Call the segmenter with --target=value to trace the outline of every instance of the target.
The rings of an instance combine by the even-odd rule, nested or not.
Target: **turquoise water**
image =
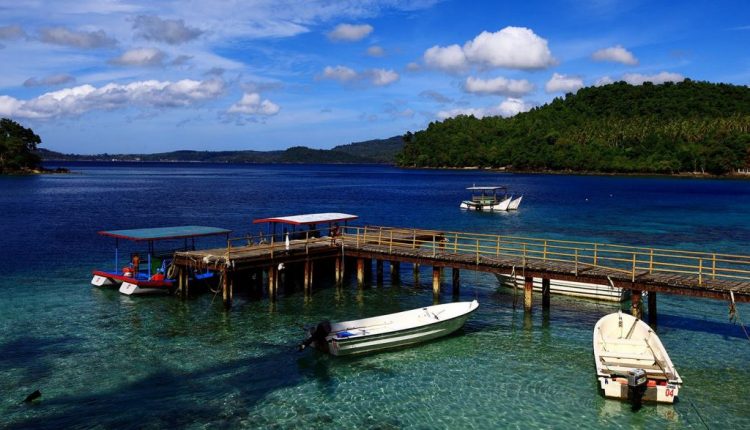
[[[233,309],[225,313],[220,300],[208,293],[185,301],[172,297],[133,298],[88,285],[90,269],[112,265],[112,241],[95,235],[97,230],[200,223],[233,229],[239,235],[258,232],[250,220],[264,216],[331,211],[357,213],[364,223],[656,245],[750,254],[750,182],[737,181],[528,175],[454,171],[409,171],[377,166],[255,166],[130,164],[126,165],[77,164],[74,175],[0,178],[3,274],[0,283],[0,426],[12,428],[152,428],[156,427],[215,428],[667,428],[749,428],[750,343],[739,326],[729,323],[726,302],[659,295],[658,332],[685,382],[677,405],[646,406],[636,413],[626,404],[605,399],[597,392],[590,333],[597,319],[619,306],[553,296],[550,312],[543,312],[538,300],[531,316],[516,307],[514,291],[498,287],[494,277],[462,271],[461,301],[478,297],[481,306],[458,334],[416,347],[361,357],[335,358],[313,351],[295,352],[302,333],[299,326],[324,319],[343,320],[419,307],[433,303],[428,268],[424,269],[422,285],[415,285],[408,266],[402,267],[402,285],[385,284],[358,289],[352,281],[338,290],[325,275],[316,280],[312,298],[290,288],[275,304],[244,291],[237,292]],[[468,185],[506,184],[526,197],[518,213],[492,215],[460,212],[457,207]],[[36,388],[44,393],[33,405],[20,402]],[[740,316],[750,322],[750,306],[740,305]],[[453,301],[448,287],[440,300]]]

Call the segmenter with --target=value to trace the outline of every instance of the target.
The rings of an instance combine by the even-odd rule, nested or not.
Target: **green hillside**
[[[405,134],[405,149],[397,156],[398,165],[417,167],[509,167],[519,170],[662,173],[701,172],[724,174],[750,165],[750,91],[748,87],[686,80],[680,83],[650,84],[635,86],[620,82],[600,87],[585,88],[530,111],[510,118],[461,116],[429,124],[426,130]]]

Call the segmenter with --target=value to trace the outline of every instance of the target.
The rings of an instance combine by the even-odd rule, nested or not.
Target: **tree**
[[[0,173],[9,173],[26,171],[38,169],[41,162],[40,157],[34,153],[41,142],[41,138],[30,129],[24,127],[12,120],[4,118],[0,120]]]

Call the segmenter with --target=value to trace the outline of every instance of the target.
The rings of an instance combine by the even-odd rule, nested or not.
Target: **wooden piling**
[[[335,258],[335,265],[334,270],[335,282],[337,285],[341,284],[343,277],[343,273],[342,269],[343,267],[342,260],[339,258]]]
[[[222,282],[222,286],[223,300],[225,308],[227,309],[231,308],[232,302],[232,273],[224,269],[221,274]]]
[[[453,295],[459,295],[460,291],[460,269],[454,267],[453,269],[452,267],[452,283]]]
[[[524,310],[527,312],[531,312],[532,308],[533,292],[533,277],[525,277],[524,290]]]
[[[394,284],[399,284],[400,282],[400,262],[396,261],[390,261],[389,263],[390,273],[391,283]]]
[[[376,282],[379,286],[383,284],[383,277],[384,273],[383,266],[383,260],[378,259],[377,261],[376,259]]]
[[[543,309],[549,309],[550,305],[550,279],[548,278],[542,278],[542,303]]]
[[[657,293],[654,291],[648,291],[648,316],[649,324],[653,326],[657,324]]]
[[[177,272],[178,288],[178,292],[180,296],[180,297],[184,298],[186,297],[185,292],[184,280],[183,276],[184,270],[180,267]]]
[[[277,270],[278,270],[276,265],[273,265],[268,268],[268,294],[270,300],[276,300],[277,278]]]
[[[359,287],[360,287],[364,286],[365,280],[365,259],[361,258],[357,258],[357,283]]]
[[[434,295],[438,295],[440,294],[441,282],[441,276],[442,272],[441,267],[435,266],[433,266],[432,278],[433,292]]]
[[[310,290],[311,278],[312,264],[311,260],[305,260],[304,264],[303,277],[303,285],[305,294],[309,294]]]
[[[631,314],[638,319],[642,319],[642,290],[632,290],[631,295]]]
[[[415,263],[414,262],[413,267],[414,287],[419,286],[420,282],[420,265],[419,263]]]

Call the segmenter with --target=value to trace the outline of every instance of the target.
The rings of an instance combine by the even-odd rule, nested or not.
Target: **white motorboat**
[[[667,403],[673,403],[678,394],[682,380],[673,365],[664,347],[656,333],[644,322],[628,314],[618,312],[604,316],[596,323],[593,333],[593,345],[597,376],[605,397],[629,400],[637,404],[643,401]]]
[[[522,200],[523,196],[519,196],[518,198],[512,199],[510,203],[509,202],[508,210],[517,210]]]
[[[300,346],[300,350],[310,345],[336,356],[359,354],[418,343],[444,336],[454,332],[462,327],[470,314],[478,308],[478,301],[458,302],[431,306],[385,315],[350,321],[332,323],[325,321],[308,330],[307,337]]]
[[[462,201],[460,205],[460,209],[490,212],[498,212],[510,210],[511,204],[517,200],[516,210],[520,201],[520,197],[515,200],[506,194],[506,188],[501,186],[473,186],[466,189],[472,191],[471,199]]]
[[[556,294],[602,301],[621,302],[627,300],[630,296],[630,290],[623,289],[614,287],[610,285],[606,285],[550,279],[550,294]],[[522,275],[517,275],[516,280],[510,275],[496,274],[499,283],[504,286],[523,289],[525,280]],[[542,292],[542,278],[535,277],[533,280],[533,291]]]

